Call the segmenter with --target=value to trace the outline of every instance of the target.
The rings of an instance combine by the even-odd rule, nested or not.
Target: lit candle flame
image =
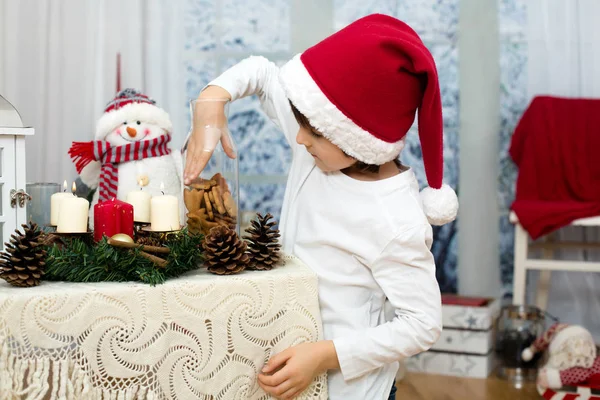
[[[143,186],[143,181],[141,178],[138,182],[138,183],[140,187],[141,190]]]
[[[67,190],[67,186],[68,188],[67,184],[67,180],[64,180],[63,185],[63,192],[66,192]]]
[[[72,193],[75,194],[76,190],[76,184],[74,181],[72,184]]]

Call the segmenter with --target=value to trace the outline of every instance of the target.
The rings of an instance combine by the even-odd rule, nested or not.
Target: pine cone
[[[153,236],[141,236],[137,238],[136,243],[141,245],[150,246],[161,247],[163,246],[163,242],[158,238]]]
[[[257,220],[251,220],[252,226],[245,231],[249,234],[243,237],[249,242],[248,249],[251,256],[251,261],[248,268],[258,270],[269,270],[273,268],[280,259],[280,252],[281,246],[278,240],[280,236],[279,230],[273,228],[276,223],[275,221],[268,221],[274,217],[269,213],[264,216],[257,212]]]
[[[64,242],[61,237],[57,235],[54,233],[47,233],[43,231],[41,231],[39,236],[38,243],[42,244],[42,245],[50,247],[56,244],[56,245],[60,247],[64,246]]]
[[[246,243],[238,237],[237,233],[225,226],[221,225],[211,229],[205,238],[203,244],[203,248],[205,252],[205,265],[209,272],[220,275],[226,275],[238,273],[245,269],[249,261],[249,257],[246,253]]]
[[[17,230],[11,237],[10,243],[5,243],[5,252],[0,254],[0,277],[13,286],[26,287],[30,287],[39,285],[41,276],[44,275],[46,250],[44,250],[42,233],[36,224],[32,222],[28,224],[23,224],[24,234]]]

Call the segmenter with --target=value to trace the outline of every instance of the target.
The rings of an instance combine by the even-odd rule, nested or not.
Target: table
[[[322,328],[318,302],[317,281],[315,274],[297,259],[287,255],[283,257],[285,265],[270,271],[248,271],[232,276],[215,276],[201,269],[154,287],[140,283],[72,283],[43,281],[41,286],[30,288],[15,288],[2,281],[0,287],[0,399],[266,399],[270,398],[257,384],[257,374],[270,357],[290,346],[322,339]],[[322,375],[303,393],[300,399],[327,399],[326,375]]]

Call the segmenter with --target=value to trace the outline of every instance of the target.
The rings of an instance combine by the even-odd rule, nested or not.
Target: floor
[[[396,397],[397,400],[539,400],[543,398],[537,393],[534,384],[529,384],[521,389],[515,389],[508,382],[495,377],[491,377],[487,379],[478,379],[454,377],[412,373],[409,372],[402,381],[397,383],[398,391]]]

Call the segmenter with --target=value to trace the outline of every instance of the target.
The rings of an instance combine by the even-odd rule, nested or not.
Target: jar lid
[[[502,315],[511,319],[534,320],[542,320],[545,318],[542,310],[537,307],[528,305],[508,305],[503,307],[501,313]]]

